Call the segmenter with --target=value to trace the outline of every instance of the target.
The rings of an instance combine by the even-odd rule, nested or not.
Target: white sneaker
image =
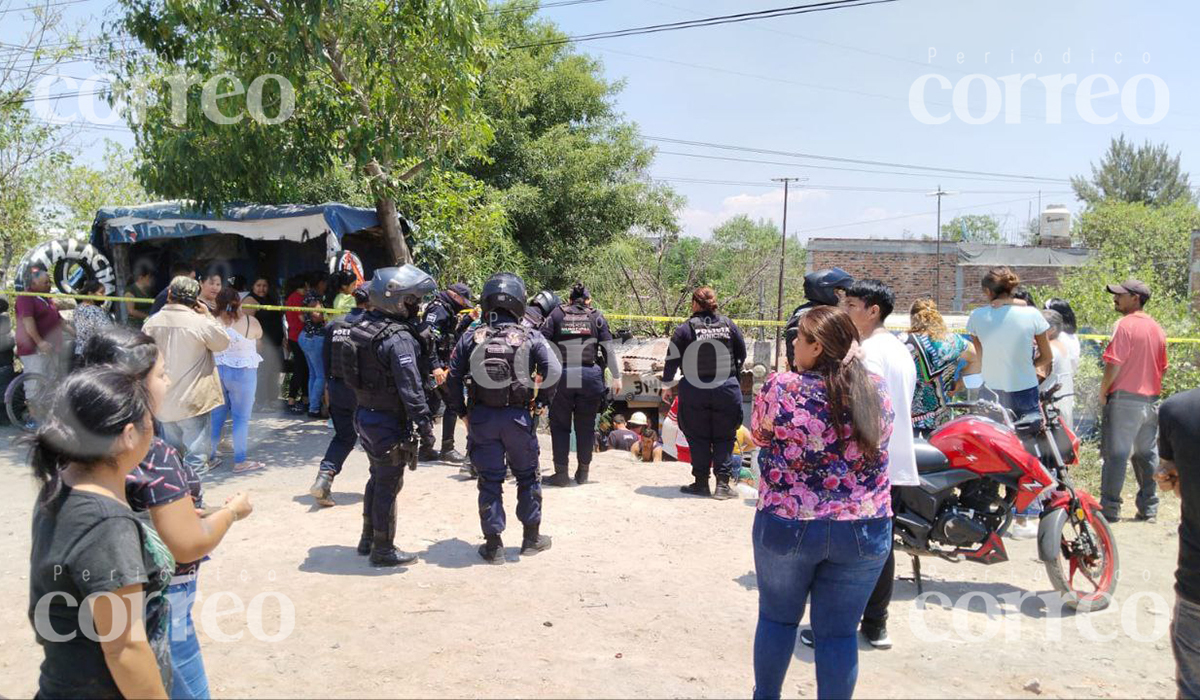
[[[1016,518],[1013,523],[1008,532],[1009,537],[1015,540],[1023,540],[1036,538],[1038,533],[1038,523],[1036,519],[1030,518]]]

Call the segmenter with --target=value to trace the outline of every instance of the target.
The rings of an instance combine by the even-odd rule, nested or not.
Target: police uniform
[[[459,313],[464,310],[444,291],[426,306],[423,317],[424,325],[431,331],[434,350],[431,360],[431,369],[444,369],[449,366],[451,351],[471,321],[470,316]],[[446,399],[447,387],[436,385],[427,392],[427,400],[434,415],[444,403],[446,407],[442,418],[440,451],[434,449],[432,429],[427,435],[422,435],[421,459],[432,459],[436,457],[448,462],[459,463],[464,459],[454,448],[457,415],[450,410],[450,402]]]
[[[848,289],[854,282],[854,278],[843,270],[835,267],[816,271],[804,276],[804,291],[807,301],[795,309],[787,322],[783,336],[785,353],[787,358],[787,369],[795,372],[794,342],[797,335],[800,318],[810,309],[820,306],[838,306],[840,299],[837,293],[838,289]]]
[[[601,344],[613,340],[608,324],[601,312],[585,304],[582,298],[567,304],[562,304],[549,313],[542,327],[542,334],[560,349],[563,368],[562,383],[550,406],[549,414],[555,474],[543,481],[551,486],[569,486],[569,460],[571,431],[574,426],[578,466],[575,479],[578,484],[586,483],[594,446],[595,419],[607,392],[604,377],[607,361],[606,350]]]
[[[433,291],[433,280],[411,264],[400,268],[378,269],[369,285],[372,308],[345,334],[335,334],[331,359],[332,371],[342,377],[355,392],[357,403],[355,422],[358,434],[368,455],[370,474],[364,496],[364,529],[358,548],[360,553],[370,552],[372,565],[385,566],[409,563],[417,558],[394,548],[397,496],[402,487],[405,465],[415,469],[417,448],[413,424],[419,429],[430,424],[431,414],[425,399],[424,384],[419,367],[423,360],[424,348],[415,319],[417,305],[403,302]]]
[[[357,401],[354,391],[346,382],[340,362],[335,369],[332,357],[336,337],[348,338],[352,326],[360,320],[364,313],[364,308],[355,308],[343,317],[337,318],[326,325],[323,349],[323,365],[327,380],[326,384],[329,400],[329,414],[335,430],[319,467],[317,480],[310,489],[310,493],[319,505],[326,506],[335,505],[331,495],[332,482],[341,472],[346,458],[352,452],[357,441],[357,433],[354,425]]]
[[[503,563],[501,535],[507,523],[501,493],[507,469],[511,469],[517,482],[517,516],[524,526],[521,554],[532,554],[550,547],[550,539],[540,534],[542,500],[538,468],[539,446],[533,425],[531,406],[543,406],[555,396],[554,382],[562,368],[539,332],[522,325],[512,304],[524,304],[523,285],[515,275],[504,273],[489,281],[481,294],[487,323],[464,335],[454,350],[447,382],[449,399],[456,411],[469,416],[469,458],[478,475],[478,505],[485,542],[479,553],[490,563]],[[532,379],[534,373],[548,380],[535,390]],[[495,303],[498,296],[509,302],[509,308],[499,308]],[[459,405],[466,384],[468,401],[466,409]]]
[[[678,416],[680,429],[686,437],[689,445],[695,483],[681,490],[696,495],[709,495],[709,473],[715,471],[717,484],[716,496],[723,498],[733,497],[729,486],[732,470],[732,453],[738,427],[742,424],[742,397],[739,376],[746,357],[745,342],[740,330],[728,317],[707,312],[698,312],[677,328],[672,338],[672,349],[665,364],[663,382],[668,386],[683,369],[683,375],[678,387]]]

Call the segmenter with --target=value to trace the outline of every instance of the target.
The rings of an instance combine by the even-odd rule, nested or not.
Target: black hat
[[[473,304],[475,301],[474,296],[470,288],[467,284],[459,282],[453,284],[448,287],[448,291],[454,292],[465,299],[468,302]]]

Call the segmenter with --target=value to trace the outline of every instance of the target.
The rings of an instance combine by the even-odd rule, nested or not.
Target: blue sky
[[[1161,142],[1182,153],[1185,168],[1197,164],[1200,112],[1190,34],[1200,16],[1200,6],[1181,0],[1147,3],[1071,0],[900,0],[890,4],[578,44],[580,49],[601,59],[608,77],[625,81],[618,106],[650,136],[876,161],[1056,179],[1087,172],[1115,134]],[[1063,203],[1077,209],[1066,183],[962,178],[955,175],[655,143],[663,151],[708,156],[701,158],[660,153],[652,170],[688,198],[680,217],[687,233],[706,236],[713,226],[736,214],[780,220],[783,192],[769,182],[775,176],[809,177],[802,190],[793,192],[788,231],[805,237],[916,237],[935,233],[934,200],[923,193],[938,187],[961,192],[944,201],[944,218],[960,213],[992,213],[1014,231],[1042,204]],[[1087,124],[1075,106],[1075,86],[1064,89],[1062,124],[1046,124],[1045,88],[1035,80],[1023,86],[1019,123],[1005,124],[1004,112],[991,123],[972,126],[953,116],[946,124],[924,125],[910,112],[909,91],[916,78],[929,73],[944,75],[952,84],[975,72],[997,79],[1005,75],[1105,74],[1120,88],[1138,73],[1158,76],[1170,92],[1168,115],[1155,125],[1136,125],[1123,113],[1120,95],[1094,100],[1096,113],[1118,115],[1112,124]],[[573,35],[798,4],[789,0],[607,0],[542,10]],[[110,1],[92,0],[63,8],[68,21],[86,23],[85,34],[94,35]],[[98,158],[104,136],[129,145],[128,135],[91,129],[79,141],[84,158]],[[952,92],[932,85],[926,93],[931,113],[947,113]],[[983,82],[976,80],[967,94],[971,113],[978,118],[986,109]],[[1152,84],[1144,80],[1137,91],[1139,112],[1147,118],[1155,109]],[[20,26],[12,21],[0,27],[0,41],[13,42]],[[773,161],[769,164],[715,160],[711,156]],[[818,169],[816,164],[890,173]],[[78,111],[72,100],[62,100],[61,112]],[[77,63],[69,72],[85,75],[89,66]],[[846,190],[910,188],[911,192]],[[720,183],[679,182],[679,178]]]

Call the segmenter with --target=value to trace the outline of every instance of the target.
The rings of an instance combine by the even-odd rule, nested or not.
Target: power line
[[[702,27],[706,27],[788,16],[890,3],[898,0],[828,0],[818,3],[704,18],[700,19],[630,28],[554,39],[511,46],[510,49],[528,48],[558,45],[603,39],[633,36]]]
[[[800,152],[793,152],[716,143],[655,136],[643,136],[649,141],[715,149],[806,159],[876,166],[943,173],[987,176],[1030,181],[1069,183],[1067,178],[1051,178],[1029,175],[958,169],[842,157],[819,155]]]
[[[813,169],[847,172],[894,175],[899,176],[928,178],[929,176],[923,173],[888,170],[879,170],[863,168],[854,168],[814,164],[743,158],[663,150],[656,150],[656,155],[664,155],[732,162]],[[951,175],[944,179],[1010,183],[1022,182],[1021,181],[1003,178]]]
[[[920,194],[928,192],[928,188],[905,188],[899,187],[844,185],[836,184],[830,185],[809,183],[805,185],[805,189],[811,191],[817,190],[882,193],[899,193]],[[695,184],[706,184],[771,188],[771,184],[762,182],[697,178],[677,176],[656,176],[655,180]],[[956,190],[960,194],[1018,194],[1037,195],[1039,191],[1043,194],[1071,194],[1066,190]]]
[[[0,9],[0,15],[11,12],[46,8],[51,7],[79,4],[90,0],[59,0],[61,1],[34,5],[30,5],[21,7]]]
[[[805,234],[828,230],[880,223],[927,216],[936,216],[936,211],[918,213],[889,217],[818,227],[800,231]],[[947,211],[957,212],[974,209],[1029,201],[1029,197],[958,207]]]
[[[502,7],[489,9],[485,13],[495,15],[518,12],[528,10],[538,10],[547,9],[585,4],[590,4],[608,1],[606,0],[564,0],[557,2],[539,3],[535,3],[519,6]]]

